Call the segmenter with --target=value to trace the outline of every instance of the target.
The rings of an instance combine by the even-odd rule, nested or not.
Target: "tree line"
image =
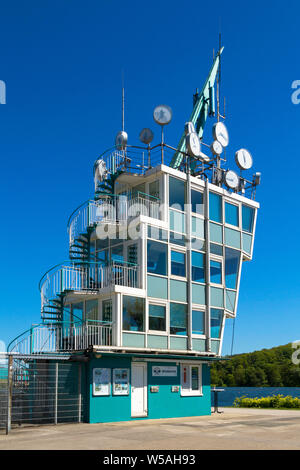
[[[300,365],[295,365],[292,361],[292,354],[296,351],[292,347],[291,342],[289,344],[268,349],[229,356],[225,356],[223,359],[212,364],[211,369],[211,386],[236,387],[300,387]]]

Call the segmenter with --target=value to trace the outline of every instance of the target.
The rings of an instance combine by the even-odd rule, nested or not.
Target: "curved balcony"
[[[130,263],[121,263],[113,262],[109,265],[101,264],[94,262],[85,262],[81,264],[65,263],[55,266],[43,276],[39,284],[41,295],[41,302],[42,314],[46,308],[54,309],[54,302],[59,302],[61,299],[61,295],[73,291],[85,293],[98,291],[104,288],[114,285],[119,285],[127,287],[139,288],[139,273],[138,266]]]
[[[69,242],[71,247],[82,235],[86,235],[89,229],[95,227],[102,222],[111,222],[113,223],[124,222],[130,218],[142,215],[158,219],[160,218],[160,203],[159,199],[153,196],[138,191],[124,195],[102,195],[98,201],[89,200],[85,202],[74,211],[69,218],[68,223]]]
[[[60,353],[64,352],[88,349],[92,345],[103,345],[108,346],[112,345],[112,323],[97,322],[89,320],[88,322],[79,322],[67,325],[61,322],[57,322],[52,324],[41,324],[33,326],[14,339],[8,346],[7,351],[19,355]]]

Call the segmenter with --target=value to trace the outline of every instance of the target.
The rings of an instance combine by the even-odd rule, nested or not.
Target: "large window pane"
[[[192,209],[191,207],[192,212],[203,215],[204,212],[203,207],[203,193],[200,192],[195,190],[191,190],[191,201]]]
[[[167,253],[168,245],[162,243],[148,240],[147,245],[147,269],[149,273],[157,274],[162,275],[167,275]]]
[[[223,256],[223,249],[222,245],[219,245],[214,243],[210,243],[210,253],[220,256]]]
[[[170,243],[173,244],[179,245],[181,246],[185,246],[185,236],[179,233],[173,232],[170,231],[169,238]]]
[[[198,282],[205,282],[204,258],[204,255],[201,253],[192,251],[192,280]]]
[[[209,212],[210,220],[212,220],[216,222],[222,223],[222,197],[214,193],[210,193],[209,196]]]
[[[150,304],[149,305],[149,330],[164,331],[166,330],[166,310],[165,306]]]
[[[184,253],[172,250],[171,251],[171,274],[174,275],[184,277],[186,276],[186,272],[185,255]]]
[[[185,183],[184,181],[170,176],[169,179],[169,205],[170,207],[175,204],[181,206],[179,207],[175,207],[180,210],[184,211],[185,195]]]
[[[187,306],[183,304],[170,303],[170,332],[171,334],[180,335],[186,335],[187,333],[186,327],[187,323]]]
[[[237,286],[238,273],[240,258],[240,251],[225,247],[225,284],[227,288],[237,289]]]
[[[254,209],[247,206],[242,205],[242,229],[247,232],[251,233],[253,232],[254,214]]]
[[[151,238],[157,240],[167,241],[168,239],[168,232],[165,230],[154,226],[148,225],[148,238]]]
[[[199,334],[203,335],[204,333],[204,312],[202,311],[196,310],[192,310],[192,333],[195,334]]]
[[[238,227],[239,225],[239,207],[237,206],[226,202],[225,205],[225,222],[227,223]]]
[[[141,298],[134,297],[128,296],[123,296],[123,330],[134,331],[144,331],[145,306],[145,299]]]
[[[86,320],[98,320],[98,300],[87,300],[86,303],[86,310],[85,314]]]
[[[181,212],[173,210],[169,210],[169,217],[170,221],[169,225],[171,230],[176,232],[185,233],[185,214]]]
[[[222,284],[222,263],[218,261],[212,260],[210,262],[210,279],[211,283],[220,284]]]
[[[211,338],[220,338],[222,321],[223,315],[223,310],[219,309],[216,309],[212,308],[211,311]]]
[[[203,240],[204,236],[204,220],[200,218],[194,217],[192,217],[192,223],[191,234],[193,237],[202,238]]]

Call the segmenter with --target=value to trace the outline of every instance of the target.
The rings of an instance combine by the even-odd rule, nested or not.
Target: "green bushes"
[[[251,398],[244,396],[235,399],[234,404],[235,407],[252,408],[283,408],[300,409],[300,399],[296,397],[294,398],[290,396],[278,395],[273,395],[273,396],[257,398]]]

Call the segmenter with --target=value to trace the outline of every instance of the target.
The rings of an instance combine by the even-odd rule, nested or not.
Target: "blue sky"
[[[0,105],[1,211],[1,272],[0,339],[6,342],[41,319],[38,280],[48,268],[68,257],[66,221],[73,209],[93,194],[92,164],[98,155],[113,145],[115,136],[121,125],[121,76],[124,69],[126,92],[126,127],[131,145],[137,142],[141,127],[152,127],[158,139],[159,131],[151,119],[154,106],[164,102],[173,108],[174,118],[166,130],[166,142],[176,146],[192,107],[192,96],[196,87],[201,88],[212,62],[213,48],[217,49],[220,27],[225,48],[222,60],[222,94],[226,96],[227,108],[226,124],[230,134],[229,163],[234,168],[234,152],[241,147],[249,148],[254,158],[254,171],[262,171],[262,183],[257,192],[257,199],[261,204],[258,220],[253,262],[244,263],[235,331],[234,352],[245,352],[286,343],[300,338],[299,297],[299,265],[298,152],[300,107],[291,103],[292,82],[300,78],[299,61],[300,39],[298,27],[300,5],[298,1],[206,2],[153,1],[146,3],[134,1],[17,1],[1,2],[0,43],[1,47],[0,80],[5,81],[7,89],[7,105]],[[227,324],[223,353],[230,353],[232,324],[230,320]],[[210,141],[211,122],[206,133]]]

